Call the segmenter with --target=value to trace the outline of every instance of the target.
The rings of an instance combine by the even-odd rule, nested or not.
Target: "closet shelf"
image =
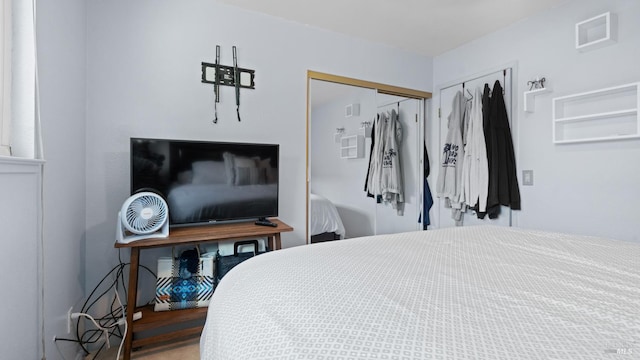
[[[534,112],[535,110],[535,96],[551,92],[551,89],[547,87],[547,88],[536,89],[524,92],[524,111],[527,112]]]

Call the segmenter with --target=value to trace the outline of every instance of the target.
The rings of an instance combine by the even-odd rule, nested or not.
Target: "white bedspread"
[[[334,232],[344,239],[345,235],[345,228],[336,207],[331,201],[324,197],[316,194],[310,194],[310,231],[311,235],[315,235],[327,232]]]
[[[264,254],[242,263],[225,276],[213,295],[201,341],[201,358],[207,360],[276,359],[634,359],[640,358],[640,245],[604,239],[488,226],[456,228],[368,237],[296,247]]]

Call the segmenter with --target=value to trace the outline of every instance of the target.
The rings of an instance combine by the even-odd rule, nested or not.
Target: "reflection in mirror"
[[[313,79],[309,81],[309,141],[308,145],[309,163],[309,215],[308,232],[311,242],[316,242],[394,232],[417,230],[422,227],[418,221],[422,190],[419,179],[422,137],[422,123],[415,120],[421,117],[420,107],[423,101],[379,94],[373,89],[341,84]],[[399,113],[400,122],[404,130],[400,151],[403,155],[403,181],[405,185],[405,212],[401,217],[389,204],[377,203],[375,198],[368,196],[365,187],[372,147],[371,128],[367,129],[366,123],[374,125],[379,113],[393,110]]]
[[[364,189],[369,156],[364,154],[366,146],[370,141],[356,141],[361,121],[374,119],[376,110],[375,100],[377,95],[375,90],[311,79],[309,88],[310,94],[309,161],[310,165],[310,193],[314,195],[310,197],[309,236],[321,235],[326,232],[340,232],[340,221],[345,229],[341,237],[355,237],[374,234],[373,209],[371,199],[367,198]],[[358,115],[352,112],[350,116],[347,112],[349,105],[353,110],[353,104],[357,104],[359,108]],[[355,155],[362,154],[359,158],[349,151],[348,146],[355,146]],[[357,136],[355,142],[349,142],[349,137]],[[323,239],[329,235],[323,235],[314,239]]]
[[[389,115],[394,112],[398,114],[399,132],[398,137],[398,157],[400,161],[401,174],[401,183],[403,195],[403,201],[400,212],[388,203],[375,203],[375,234],[386,234],[417,230],[422,228],[418,220],[421,220],[422,188],[423,181],[421,160],[423,155],[423,136],[422,124],[416,120],[419,118],[421,101],[414,99],[378,94],[377,99],[377,112],[381,117],[384,113]]]

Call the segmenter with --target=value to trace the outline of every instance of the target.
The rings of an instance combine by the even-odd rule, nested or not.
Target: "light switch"
[[[523,170],[523,185],[526,186],[533,186],[533,170]]]

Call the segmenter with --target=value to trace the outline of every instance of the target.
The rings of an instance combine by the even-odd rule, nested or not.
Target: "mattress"
[[[316,194],[310,194],[310,228],[309,226],[310,235],[315,235],[333,232],[337,234],[343,239],[345,236],[345,228],[336,207],[331,201],[324,197]]]
[[[295,247],[260,255],[239,265],[226,275],[213,294],[201,340],[201,359],[209,360],[276,359],[632,359],[640,353],[640,245],[607,239],[491,226],[444,229],[367,237]]]

